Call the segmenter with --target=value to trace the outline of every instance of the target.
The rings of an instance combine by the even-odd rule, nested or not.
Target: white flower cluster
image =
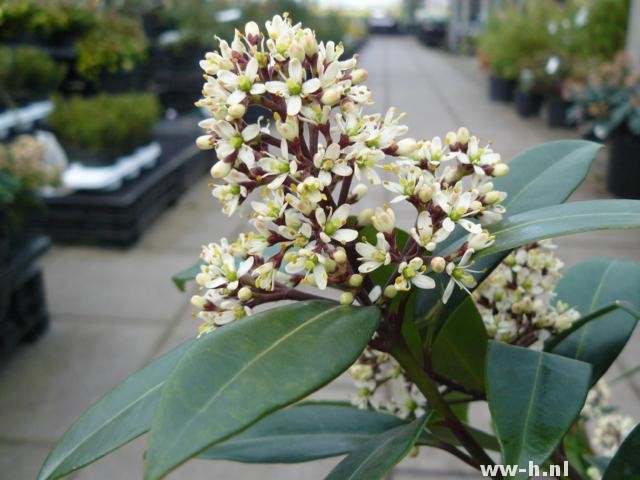
[[[421,416],[426,410],[426,400],[415,384],[411,383],[404,374],[400,366],[389,354],[367,348],[359,359],[349,370],[358,391],[351,398],[352,403],[362,409],[372,409],[392,414],[402,418],[415,418]]]
[[[579,312],[560,301],[553,303],[555,286],[561,277],[562,261],[554,255],[554,245],[548,241],[544,241],[520,248],[511,253],[487,278],[473,293],[474,300],[482,316],[489,336],[499,341],[529,345],[538,339],[541,332],[557,333],[567,329],[580,317]]]
[[[636,424],[633,418],[617,413],[611,403],[611,395],[609,387],[604,380],[600,380],[589,392],[585,404],[581,413],[581,417],[586,421],[590,423],[593,429],[590,438],[590,442],[595,455],[600,456],[612,457],[616,452],[628,434],[632,431]]]
[[[249,202],[254,232],[243,234],[233,243],[210,244],[203,249],[204,265],[197,281],[205,292],[193,299],[208,330],[246,315],[254,305],[270,301],[306,298],[293,289],[304,283],[322,290],[331,286],[342,290],[341,303],[379,304],[382,308],[390,298],[411,288],[434,288],[433,272],[446,272],[451,278],[444,297],[445,302],[456,284],[465,289],[476,285],[468,270],[473,253],[492,244],[493,239],[482,225],[502,218],[504,193],[494,190],[491,178],[507,174],[509,168],[489,146],[484,146],[464,128],[430,140],[401,138],[409,129],[400,123],[401,117],[392,107],[385,115],[363,113],[363,107],[371,102],[371,91],[363,84],[368,73],[357,66],[356,58],[343,59],[342,44],[317,42],[313,31],[291,22],[285,14],[266,22],[266,36],[253,21],[247,24],[243,33],[237,31],[231,44],[221,40],[219,51],[209,52],[201,63],[206,79],[200,104],[211,116],[199,124],[207,133],[196,140],[201,149],[215,149],[218,159],[210,173],[224,182],[213,187],[213,196],[220,200],[224,213],[231,215],[256,191],[262,194]],[[389,206],[355,211],[356,204],[368,193],[367,184],[383,186],[397,194],[393,202],[406,201],[416,207],[418,217],[402,250],[396,240],[395,213]],[[436,255],[437,248],[458,226],[470,235],[460,249],[445,257]],[[375,287],[368,274],[388,264],[395,269],[387,285]],[[247,111],[256,105],[271,113],[272,118],[251,123]],[[384,170],[394,181],[381,181]]]

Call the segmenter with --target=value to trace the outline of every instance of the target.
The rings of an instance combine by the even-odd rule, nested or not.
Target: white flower
[[[415,257],[408,262],[402,262],[398,268],[399,275],[394,282],[396,289],[404,291],[409,291],[412,285],[424,289],[430,289],[435,287],[435,281],[430,277],[423,273],[426,269],[421,258]]]
[[[469,288],[473,288],[478,284],[472,274],[468,272],[469,263],[474,252],[473,249],[468,248],[464,253],[457,266],[456,266],[454,262],[447,264],[445,271],[451,277],[445,289],[442,300],[445,304],[452,294],[455,284],[469,293]]]
[[[304,273],[304,277],[305,281],[310,282],[322,290],[326,289],[328,280],[328,276],[325,267],[325,257],[308,249],[301,249],[291,256],[291,260],[285,267],[285,271],[290,274],[300,274]]]
[[[301,64],[299,60],[294,58],[290,60],[288,70],[289,75],[285,82],[279,81],[271,81],[266,83],[266,88],[268,92],[282,96],[286,99],[287,109],[287,115],[298,115],[302,106],[302,99],[320,88],[320,80],[315,77],[303,82],[303,76],[304,72]]]
[[[307,219],[299,212],[292,209],[285,210],[284,216],[285,224],[278,226],[278,230],[281,235],[292,242],[294,246],[303,247],[308,244],[313,233],[312,228]]]
[[[248,273],[252,266],[254,261],[253,257],[249,257],[244,260],[236,267],[236,262],[234,256],[228,253],[220,253],[220,261],[202,266],[202,272],[196,278],[197,282],[206,288],[213,289],[225,287],[229,290],[234,290],[238,288],[240,278],[247,273]]]
[[[381,180],[379,175],[376,170],[380,162],[384,160],[385,156],[384,152],[378,149],[373,149],[366,147],[359,147],[355,146],[351,153],[346,157],[349,159],[355,158],[355,176],[359,181],[363,176],[372,184],[380,184]]]
[[[485,175],[484,167],[492,167],[501,161],[500,155],[487,147],[481,149],[478,145],[478,139],[475,137],[471,137],[469,141],[466,153],[461,152],[457,152],[457,157],[460,162],[464,164],[468,164],[472,165],[476,174],[481,175]]]
[[[269,221],[273,221],[279,219],[283,213],[286,207],[285,196],[281,188],[276,190],[272,190],[269,198],[264,202],[252,201],[251,205],[256,213],[256,217],[258,220]]]
[[[234,89],[227,99],[228,105],[234,105],[241,102],[249,95],[260,95],[266,91],[265,85],[257,82],[259,65],[256,58],[252,57],[247,64],[244,72],[237,75],[230,71],[220,71],[218,74],[219,81],[227,87]]]
[[[271,291],[274,289],[275,284],[276,276],[278,269],[274,267],[274,263],[270,261],[263,264],[253,270],[252,275],[256,278],[255,282],[255,286],[264,290]]]
[[[286,139],[283,138],[281,142],[280,155],[274,156],[270,154],[261,158],[258,164],[266,173],[265,176],[275,176],[268,185],[268,188],[273,190],[279,188],[288,177],[294,178],[297,171],[297,162],[295,160],[289,160],[288,148]]]
[[[215,324],[215,326],[221,326],[240,319],[251,314],[251,310],[239,301],[234,299],[228,299],[221,302],[220,306],[220,310],[212,313],[211,323]]]
[[[237,152],[238,158],[250,168],[254,167],[254,154],[253,150],[248,144],[258,136],[260,132],[260,126],[256,124],[247,125],[241,132],[235,126],[225,121],[217,121],[213,127],[214,132],[217,134],[218,138],[215,145],[216,153],[220,159],[225,159],[229,156]]]
[[[597,419],[597,423],[593,432],[593,445],[595,450],[601,455],[611,457],[614,455],[629,433],[633,430],[635,423],[631,417],[621,415],[619,414],[611,413],[603,415]]]
[[[448,217],[444,219],[442,226],[434,234],[433,229],[433,224],[431,214],[425,210],[419,214],[416,224],[416,227],[410,229],[410,234],[417,243],[429,251],[435,250],[437,244],[445,240],[455,228],[455,224]]]
[[[375,246],[372,245],[367,242],[358,242],[356,245],[356,251],[361,255],[358,259],[361,263],[358,269],[360,273],[369,273],[380,267],[380,266],[387,265],[391,262],[391,257],[389,252],[390,246],[382,233],[377,233],[377,242]]]
[[[319,146],[318,151],[313,159],[315,167],[319,169],[318,178],[322,183],[323,185],[328,186],[333,182],[332,173],[336,175],[345,177],[351,175],[353,171],[345,159],[340,158],[341,149],[339,144],[335,143],[331,143],[326,149],[322,146]]]
[[[356,239],[358,235],[357,230],[341,228],[346,222],[349,215],[350,205],[343,204],[327,217],[325,211],[321,208],[317,208],[315,212],[316,220],[321,229],[320,238],[326,243],[330,243],[332,239],[344,244],[352,241]]]

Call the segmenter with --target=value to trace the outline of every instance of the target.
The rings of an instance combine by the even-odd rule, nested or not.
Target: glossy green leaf
[[[184,293],[187,283],[195,280],[195,278],[201,270],[201,266],[203,265],[202,261],[198,261],[197,263],[190,267],[173,275],[172,280],[177,288]]]
[[[409,453],[429,419],[430,413],[428,413],[406,425],[400,426],[378,435],[374,438],[364,443],[358,448],[354,450],[346,457],[326,476],[326,480],[377,480],[383,477],[399,462]]]
[[[431,446],[440,441],[446,442],[456,446],[461,446],[458,439],[445,424],[443,420],[441,419],[433,423],[429,422],[425,431],[419,437],[417,444]],[[473,427],[465,424],[466,429],[479,445],[486,449],[493,451],[500,451],[500,445],[496,437]]]
[[[508,196],[502,204],[507,208],[507,215],[511,216],[526,211],[563,203],[583,181],[587,174],[591,165],[602,145],[597,143],[581,140],[559,140],[532,147],[523,152],[509,162],[510,173],[493,181],[496,190],[508,192]]]
[[[497,342],[490,342],[487,364],[487,393],[489,406],[496,433],[502,449],[502,464],[527,465],[530,461],[539,466],[550,456],[579,414],[587,395],[591,371],[590,364],[548,353]],[[513,478],[526,478],[526,474],[519,474]]]
[[[603,258],[596,258],[581,263],[567,270],[556,288],[557,298],[575,308],[584,316],[615,301],[625,301],[640,309],[640,266],[632,262],[619,261]],[[637,321],[632,314],[622,310],[617,310],[585,324],[563,340],[551,350],[557,354],[591,363],[593,370],[592,385],[604,374],[623,349],[635,327]]]
[[[551,238],[593,230],[608,229],[640,228],[640,200],[594,200],[568,203],[529,211],[515,215],[491,227],[491,231],[495,236],[495,244],[477,253],[476,257],[482,257],[509,250],[541,240]]]
[[[533,147],[521,153],[509,162],[510,174],[494,180],[495,188],[508,194],[503,204],[507,209],[507,217],[530,210],[556,205],[565,202],[584,179],[601,145],[581,140],[560,140]],[[449,278],[443,274],[436,277],[438,288],[431,290],[421,290],[417,297],[415,311],[418,318],[423,316],[437,304]],[[503,259],[507,251],[476,259],[476,269],[480,272],[474,276],[479,283],[490,274]],[[456,289],[446,305],[441,309],[440,316],[446,319],[467,296],[466,292]],[[444,249],[464,235],[460,228],[451,238],[451,242],[443,244]]]
[[[379,321],[379,310],[375,307],[342,306],[323,301],[305,301],[276,308],[246,318],[200,338],[186,353],[166,383],[153,419],[145,469],[145,479],[159,479],[188,459],[244,430],[266,415],[302,398],[326,384],[348,368],[363,350],[376,329]]]
[[[190,340],[168,353],[160,357],[129,377],[105,395],[82,415],[67,431],[58,442],[45,461],[38,476],[38,480],[53,479],[60,478],[93,462],[148,431],[155,407],[159,399],[163,384],[182,356],[194,341]]]
[[[261,420],[250,428],[202,453],[199,458],[215,460],[220,459],[252,463],[289,463],[304,462],[349,453],[366,441],[390,429],[406,424],[406,422],[394,416],[369,410],[363,410],[343,403],[312,402],[301,404],[277,411]]]
[[[422,338],[415,322],[414,311],[417,289],[412,289],[408,296],[408,299],[404,302],[403,309],[404,310],[403,319],[401,327],[401,332],[413,356],[421,365],[424,364],[424,359],[422,343]]]
[[[637,425],[631,433],[627,437],[614,456],[611,460],[603,476],[603,480],[627,480],[640,478],[640,425]]]
[[[471,297],[467,296],[467,300],[460,305],[446,321],[437,336],[432,346],[431,353],[432,364],[435,372],[460,384],[480,391],[484,391],[485,381],[485,362],[488,340],[483,321]]]

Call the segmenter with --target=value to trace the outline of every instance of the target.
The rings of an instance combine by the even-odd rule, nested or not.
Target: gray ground
[[[162,352],[194,334],[198,322],[192,320],[188,294],[180,294],[169,281],[171,274],[192,264],[198,256],[200,244],[224,236],[232,237],[244,227],[240,218],[224,218],[210,194],[204,177],[180,202],[157,221],[136,247],[125,252],[86,247],[55,247],[44,259],[49,307],[52,314],[52,328],[37,344],[22,349],[0,372],[0,477],[9,480],[32,480],[53,444],[77,416],[112,386]],[[479,72],[474,60],[423,48],[411,37],[373,37],[364,49],[361,60],[370,73],[369,83],[377,101],[376,110],[383,111],[393,104],[406,113],[413,137],[432,137],[464,125],[486,142],[490,139],[507,160],[523,149],[550,140],[578,135],[572,131],[550,131],[540,119],[526,121],[517,117],[512,108],[487,101],[485,75]],[[284,479],[321,478],[337,460],[328,460],[309,464],[285,466],[261,466],[222,462],[192,461],[172,474],[170,479]],[[590,233],[559,241],[559,254],[569,265],[596,255],[640,261],[640,233],[636,231]],[[396,480],[416,478],[450,479],[479,478],[478,474],[461,465],[451,456],[425,448],[417,458],[406,459],[391,475]],[[140,479],[145,439],[140,440],[71,477],[76,480]],[[614,389],[623,411],[640,419],[640,384],[629,381],[616,384]],[[602,157],[597,162],[588,180],[573,197],[577,199],[604,197]],[[610,378],[640,362],[640,331],[636,334],[621,359],[609,373]],[[349,381],[342,377],[314,396],[318,398],[347,399],[351,391]],[[486,423],[486,412],[473,411],[480,424]],[[382,192],[374,199],[378,204],[390,198]]]

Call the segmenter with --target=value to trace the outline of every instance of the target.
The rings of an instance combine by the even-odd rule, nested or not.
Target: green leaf
[[[579,414],[587,395],[591,370],[588,364],[556,355],[496,342],[490,342],[487,364],[487,393],[489,406],[498,439],[502,447],[502,464],[527,465],[529,461],[541,465],[555,449]],[[519,474],[513,478],[526,478],[526,474]]]
[[[374,438],[364,443],[345,458],[326,476],[326,480],[377,480],[383,477],[398,463],[407,455],[415,443],[430,417],[430,413],[427,413],[420,418],[407,425],[400,426],[378,435]]]
[[[443,441],[456,446],[461,446],[459,441],[442,419],[433,423],[429,423],[426,430],[419,437],[417,444],[422,445],[432,446],[439,441]],[[485,432],[477,429],[463,422],[466,429],[470,434],[483,448],[494,451],[500,451],[500,445],[496,437]]]
[[[587,174],[591,165],[602,145],[597,143],[581,140],[562,140],[547,143],[527,149],[509,162],[510,173],[493,181],[496,190],[508,192],[508,196],[503,204],[507,209],[507,214],[510,216],[530,210],[563,203],[583,181]]]
[[[615,301],[624,301],[640,309],[640,266],[632,262],[619,261],[603,258],[598,258],[583,262],[567,270],[564,276],[559,282],[556,289],[558,299],[574,307],[585,316]],[[583,325],[550,350],[554,353],[590,363],[593,368],[592,385],[604,374],[623,349],[635,327],[637,321],[632,314],[622,310],[616,310]]]
[[[323,402],[311,402],[297,405],[276,412],[266,417],[245,431],[205,451],[199,458],[215,460],[220,459],[252,463],[288,463],[305,462],[328,457],[347,454],[364,442],[388,430],[407,423],[395,416],[368,410],[362,410],[346,404]]]
[[[420,333],[416,325],[413,312],[416,296],[416,289],[412,289],[408,296],[408,300],[403,305],[404,313],[401,328],[401,333],[411,352],[415,359],[422,365],[424,364],[424,358],[422,346],[422,341]]]
[[[129,377],[105,395],[82,415],[67,431],[58,442],[45,461],[38,476],[38,480],[53,479],[60,478],[95,461],[148,431],[155,407],[159,399],[163,383],[194,340],[189,340],[170,352],[160,357]]]
[[[374,307],[339,306],[334,303],[321,301],[307,301],[276,308],[248,317],[202,337],[188,350],[166,383],[153,419],[145,470],[145,479],[159,479],[185,461],[217,443],[225,440],[247,428],[266,415],[298,400],[326,384],[348,368],[364,349],[377,327],[379,320],[379,310]]]
[[[640,425],[637,425],[631,433],[627,437],[614,456],[611,460],[603,476],[603,480],[627,480],[640,478],[640,458],[638,454],[640,451]]]
[[[200,273],[203,262],[199,260],[197,263],[190,267],[173,275],[172,280],[178,289],[183,292],[185,291],[186,284],[191,281],[194,281],[196,276]]]
[[[467,300],[460,305],[446,321],[437,336],[432,346],[432,364],[435,372],[460,384],[484,392],[485,380],[485,362],[488,340],[483,321],[471,297],[467,296]]]
[[[560,140],[533,147],[521,153],[509,162],[510,174],[494,180],[495,188],[508,194],[503,204],[507,209],[507,217],[530,210],[556,205],[565,202],[583,181],[601,145],[581,140]],[[438,303],[449,277],[441,273],[436,279],[438,287],[432,290],[420,290],[416,302],[416,317],[422,317]],[[480,283],[491,273],[507,254],[507,251],[476,259],[476,280]],[[440,316],[446,319],[467,296],[466,292],[456,289],[446,305],[442,309]],[[438,254],[467,233],[460,229],[450,237],[451,241],[444,244]]]
[[[541,240],[551,238],[593,230],[605,229],[640,228],[640,200],[597,200],[576,202],[533,210],[515,215],[491,227],[491,231],[496,237],[495,244],[475,254],[478,258],[509,250]]]

